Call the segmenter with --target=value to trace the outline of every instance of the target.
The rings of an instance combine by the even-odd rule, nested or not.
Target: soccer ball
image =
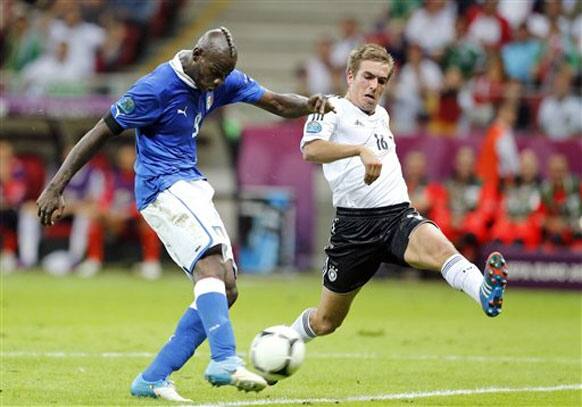
[[[256,335],[250,347],[250,359],[253,367],[269,382],[275,382],[290,376],[300,367],[303,362],[305,354],[305,345],[303,341],[295,330],[287,326],[281,325],[277,325],[265,329]]]

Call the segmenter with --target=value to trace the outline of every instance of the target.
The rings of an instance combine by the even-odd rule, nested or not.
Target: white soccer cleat
[[[250,371],[244,367],[239,367],[232,375],[232,384],[240,390],[249,391],[253,391],[258,392],[264,389],[267,385],[267,381],[262,377]]]
[[[231,356],[224,360],[219,362],[212,360],[205,371],[205,378],[214,386],[232,385],[247,392],[252,391],[258,392],[267,387],[267,383],[264,378],[250,371],[245,368],[242,360],[237,356]]]
[[[191,403],[194,401],[182,397],[178,393],[173,382],[169,380],[165,379],[154,382],[148,382],[144,380],[142,374],[139,374],[134,380],[131,386],[131,395],[138,397],[144,397],[159,398],[170,401],[177,402],[184,402]]]
[[[159,398],[170,401],[179,402],[184,402],[193,403],[192,399],[187,399],[179,395],[174,385],[171,381],[168,386],[158,387],[153,389],[153,391]]]

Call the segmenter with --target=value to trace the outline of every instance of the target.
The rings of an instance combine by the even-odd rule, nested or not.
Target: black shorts
[[[381,263],[389,263],[403,265],[408,265],[404,260],[404,254],[408,244],[409,235],[418,225],[428,222],[435,223],[423,217],[408,203],[404,203],[392,206],[366,209],[337,208],[337,212],[332,224],[330,241],[325,249],[327,257],[323,270],[323,283],[326,288],[337,293],[345,293],[350,292],[366,284],[377,271]]]

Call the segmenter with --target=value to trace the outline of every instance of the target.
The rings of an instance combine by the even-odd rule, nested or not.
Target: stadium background
[[[345,92],[343,74],[348,50],[358,43],[372,41],[384,44],[396,59],[397,69],[383,103],[389,111],[413,204],[440,223],[446,233],[470,256],[477,260],[490,242],[511,245],[510,252],[567,264],[560,272],[579,284],[580,236],[580,195],[582,112],[580,97],[582,30],[579,1],[409,1],[367,2],[356,5],[350,2],[218,1],[31,1],[11,0],[2,2],[2,80],[1,89],[2,139],[9,142],[22,162],[11,165],[12,184],[24,183],[26,191],[7,183],[3,186],[5,206],[21,214],[34,212],[33,203],[47,177],[57,168],[64,150],[81,137],[134,80],[173,56],[178,49],[191,48],[193,39],[210,26],[224,25],[230,28],[240,49],[238,66],[268,88],[305,94]],[[199,164],[217,191],[216,203],[231,234],[244,270],[264,272],[283,267],[307,269],[319,267],[332,213],[329,190],[318,167],[302,162],[297,146],[303,120],[284,122],[251,106],[231,106],[207,119],[199,138]],[[116,202],[113,170],[118,145],[131,141],[132,134],[125,134],[92,164],[107,181],[93,196],[86,188],[76,197],[81,203],[96,202],[103,217]],[[456,153],[469,146],[468,160],[496,162],[501,170],[476,169],[480,178],[456,189],[448,183],[454,174]],[[66,248],[67,226],[59,225],[42,232],[39,258],[3,262],[7,269],[37,265],[52,250]],[[95,232],[89,226],[90,242],[100,235],[107,245],[100,258],[113,261],[141,250],[139,244],[120,250],[110,230]],[[556,153],[567,161],[573,184],[564,192],[549,182],[549,162]],[[496,158],[485,145],[500,132],[517,141],[518,151],[503,147],[507,154]],[[505,104],[516,117],[515,122],[498,128],[496,109]],[[15,251],[19,236],[3,233],[3,256]],[[489,196],[482,185],[496,184],[498,175],[508,180],[497,184]],[[479,221],[467,222],[454,219],[478,213]],[[132,211],[127,202],[118,203],[118,211]],[[68,263],[72,268],[84,260],[79,256]],[[100,250],[89,247],[87,257]],[[150,258],[156,258],[156,250],[149,248]]]
[[[533,182],[498,183],[484,199],[488,216],[482,241],[454,231],[452,236],[479,265],[482,254],[499,245],[491,235],[498,219],[509,220],[500,231],[526,230],[524,235],[501,246],[511,263],[512,277],[502,316],[490,321],[475,304],[440,281],[428,281],[409,270],[383,270],[382,274],[398,278],[378,279],[364,288],[340,332],[309,344],[305,366],[292,378],[255,396],[207,386],[201,379],[208,354],[207,345],[173,378],[183,395],[206,405],[281,405],[341,403],[350,406],[410,403],[437,405],[580,405],[582,249],[580,243],[580,178],[582,174],[580,55],[582,48],[580,1],[387,1],[277,1],[4,0],[0,2],[0,148],[2,255],[0,287],[0,405],[144,405],[128,395],[129,380],[148,363],[174,328],[177,317],[192,299],[188,283],[162,250],[163,277],[152,283],[139,277],[157,278],[159,270],[143,268],[144,248],[155,260],[157,240],[139,239],[128,187],[127,157],[131,157],[133,135],[129,132],[107,146],[77,185],[81,193],[77,217],[112,226],[103,230],[103,270],[81,269],[90,252],[99,254],[99,246],[85,247],[81,239],[69,242],[73,224],[68,220],[42,232],[37,258],[33,235],[25,233],[18,239],[18,215],[37,225],[33,202],[65,150],[92,126],[133,81],[193,42],[204,30],[224,24],[231,30],[239,50],[239,67],[271,90],[342,94],[342,52],[361,41],[380,41],[394,56],[399,67],[383,102],[393,118],[391,124],[413,199],[446,226],[452,204],[474,202],[483,189],[473,179],[467,193],[448,200],[456,154],[468,145],[478,160],[486,140],[500,132],[495,116],[499,105],[519,114],[511,130]],[[231,106],[206,120],[198,139],[200,165],[217,191],[216,204],[234,241],[242,273],[239,282],[241,297],[231,312],[241,355],[257,332],[266,326],[288,322],[319,297],[321,257],[333,212],[329,190],[318,166],[302,162],[298,148],[303,121],[284,121],[250,106]],[[550,195],[548,163],[555,152],[563,155],[569,165],[568,187]],[[134,226],[121,231],[107,215],[115,213]],[[85,241],[99,242],[99,230],[85,224]],[[573,288],[577,291],[518,289],[518,285]],[[409,60],[422,61],[423,87]],[[511,191],[512,219],[501,202]],[[519,158],[509,156],[509,171],[518,171]],[[520,22],[530,30],[529,37],[519,37]],[[520,61],[510,73],[504,61]],[[558,170],[564,169],[561,157],[552,159]],[[78,17],[97,26],[79,26]],[[329,53],[339,54],[335,69]],[[549,114],[540,119],[544,101]],[[79,29],[66,29],[65,20]],[[463,20],[470,34],[463,34]]]

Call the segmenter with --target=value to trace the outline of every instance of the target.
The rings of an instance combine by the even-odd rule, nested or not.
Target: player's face
[[[230,73],[234,68],[233,64],[225,63],[217,58],[205,57],[200,57],[197,61],[197,65],[198,69],[196,81],[197,86],[203,90],[207,91],[211,91],[222,84]]]
[[[362,110],[372,113],[378,104],[388,82],[390,73],[388,64],[378,61],[363,60],[360,64],[358,71],[354,73],[349,71],[347,75],[348,89],[347,98]]]

